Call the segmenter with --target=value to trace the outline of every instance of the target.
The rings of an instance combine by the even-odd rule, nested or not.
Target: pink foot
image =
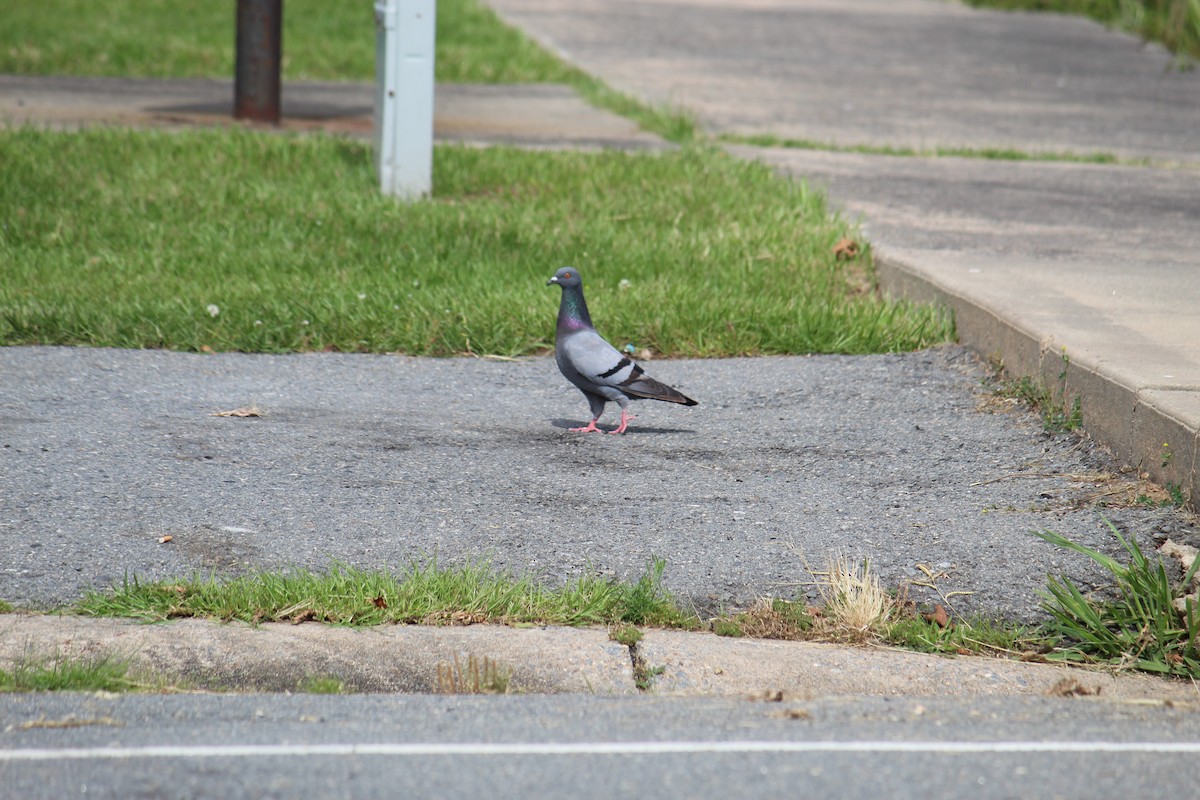
[[[601,430],[596,425],[596,420],[593,419],[587,427],[582,427],[568,428],[572,432],[600,432]]]
[[[626,431],[629,421],[636,418],[635,416],[628,413],[628,411],[623,409],[619,425],[616,429],[608,432],[611,434],[622,434]]]

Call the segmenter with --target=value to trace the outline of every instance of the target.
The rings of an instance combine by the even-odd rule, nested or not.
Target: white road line
[[[782,753],[926,753],[949,754],[998,753],[1125,753],[1200,754],[1200,742],[1010,741],[980,742],[824,741],[767,741],[721,742],[681,741],[674,742],[498,743],[356,743],[253,745],[201,745],[71,748],[53,749],[37,748],[0,750],[0,762],[82,759],[227,758],[339,756],[539,756]]]

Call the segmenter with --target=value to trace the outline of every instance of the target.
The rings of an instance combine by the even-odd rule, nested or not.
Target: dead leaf
[[[849,238],[842,238],[833,246],[833,253],[838,260],[847,260],[855,258],[859,252],[859,247],[857,243]]]
[[[948,627],[950,622],[949,616],[944,606],[936,603],[934,613],[923,615],[926,620],[934,623],[943,628]]]
[[[805,720],[810,718],[811,714],[809,710],[804,708],[796,708],[787,708],[771,713],[772,717],[785,719],[798,720]]]
[[[304,622],[315,620],[317,616],[316,612],[311,609],[306,609],[294,615],[290,620],[291,624],[298,625]]]
[[[261,410],[256,406],[250,406],[226,411],[216,412],[210,416],[223,417],[234,417],[238,418],[259,417],[263,415]]]
[[[200,349],[201,353],[212,354],[216,352],[211,347],[207,345],[203,345]]]
[[[69,715],[65,718],[54,720],[48,720],[44,718],[23,722],[15,727],[19,730],[78,728],[88,726],[100,726],[123,727],[123,723],[108,716],[92,718],[78,718],[73,715]]]
[[[158,544],[164,544],[173,541],[173,536],[168,534],[158,537]]]
[[[1101,686],[1088,687],[1079,682],[1076,678],[1062,678],[1047,691],[1047,695],[1065,697],[1088,696],[1098,696],[1101,692]]]
[[[426,616],[423,620],[423,624],[432,625],[469,625],[485,623],[488,621],[488,615],[482,611],[471,612],[462,610],[448,611],[443,610],[434,612]]]
[[[389,607],[384,596],[380,595],[372,599],[372,602],[375,607],[379,609],[385,609]]]

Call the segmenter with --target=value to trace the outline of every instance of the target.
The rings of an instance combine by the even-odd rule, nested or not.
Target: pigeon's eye
[[[564,274],[564,278],[570,279],[571,277],[571,273],[568,272]]]

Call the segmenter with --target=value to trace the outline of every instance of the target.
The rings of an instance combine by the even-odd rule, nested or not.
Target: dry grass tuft
[[[821,577],[819,587],[824,606],[824,625],[831,637],[855,642],[864,642],[882,633],[895,612],[895,603],[870,570],[869,562],[865,560],[855,565],[844,556],[837,556],[829,564],[825,572],[816,574]]]
[[[440,694],[507,694],[513,670],[485,656],[479,660],[471,653],[464,665],[456,654],[451,663],[442,662],[437,665],[437,682],[436,691]]]
[[[737,622],[744,636],[765,639],[794,639],[803,638],[803,630],[797,625],[795,620],[780,611],[773,600],[765,598],[757,601],[754,606],[739,615]]]

